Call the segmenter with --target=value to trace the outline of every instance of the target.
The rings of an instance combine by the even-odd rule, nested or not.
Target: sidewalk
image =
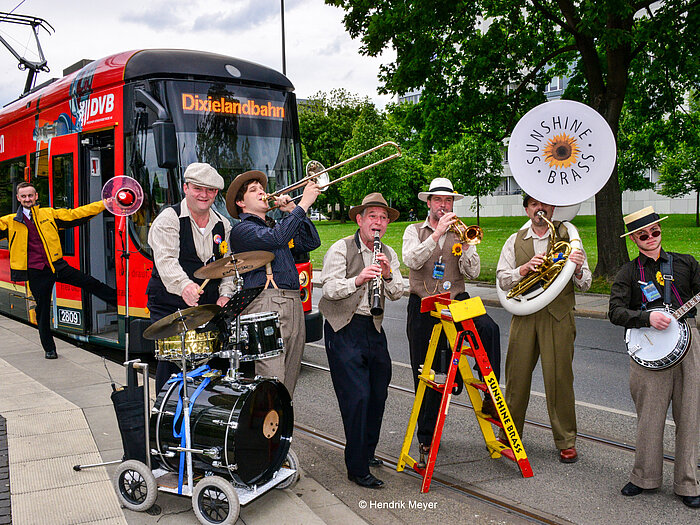
[[[575,293],[576,301],[575,316],[598,318],[604,319],[607,318],[608,304],[609,296],[601,294]],[[495,285],[491,285],[483,283],[466,282],[466,290],[471,297],[480,296],[485,306],[501,307],[497,294]],[[313,281],[314,286],[320,287],[320,270],[314,270]],[[405,291],[403,295],[408,296],[409,283],[407,278],[404,278]]]
[[[111,400],[111,382],[101,357],[56,338],[59,360],[45,360],[36,328],[0,315],[0,414],[6,420],[8,449],[11,516],[13,525],[98,523],[102,525],[185,524],[197,523],[189,498],[159,493],[156,504],[162,509],[159,514],[137,513],[121,508],[112,484],[112,474],[117,465],[73,471],[73,466],[121,459],[122,445]],[[270,491],[241,509],[241,517],[247,525],[275,523],[285,524],[364,523],[354,512],[314,480],[302,472],[301,481],[291,489]],[[123,366],[106,361],[106,367],[117,383],[125,381]],[[7,485],[7,473],[3,467],[0,471],[0,486]]]

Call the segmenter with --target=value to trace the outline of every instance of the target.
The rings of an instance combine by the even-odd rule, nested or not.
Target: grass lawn
[[[484,239],[477,247],[481,260],[481,274],[478,280],[494,283],[497,264],[501,249],[508,237],[523,225],[527,217],[481,217],[481,226],[484,230]],[[690,254],[698,258],[700,251],[700,229],[695,227],[695,215],[672,215],[661,223],[663,231],[663,245],[665,250]],[[356,224],[349,222],[342,224],[336,221],[319,221],[314,223],[317,227],[322,243],[320,248],[310,254],[314,268],[319,269],[323,267],[323,256],[334,242],[355,232],[357,228]],[[598,258],[596,235],[595,216],[577,216],[572,222],[579,232],[588,257],[589,265],[594,271]],[[389,225],[383,241],[396,250],[400,260],[403,232],[410,222],[396,222]],[[610,283],[601,279],[594,281],[590,291],[597,293],[609,293]],[[637,255],[636,246],[630,241],[626,242],[631,259]],[[464,222],[468,225],[477,223],[475,218],[465,217]],[[404,276],[408,276],[408,269],[402,264],[401,269]]]

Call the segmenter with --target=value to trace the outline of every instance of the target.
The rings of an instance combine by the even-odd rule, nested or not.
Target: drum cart
[[[181,375],[171,380],[171,387],[162,391],[156,400],[162,403],[151,410],[149,394],[148,366],[136,361],[126,362],[128,376],[130,366],[143,371],[146,463],[133,459],[122,462],[114,473],[113,483],[120,502],[131,511],[146,511],[154,505],[159,491],[191,497],[194,512],[201,524],[232,524],[237,521],[241,505],[245,505],[274,488],[282,489],[292,486],[299,478],[297,455],[289,448],[293,426],[293,415],[290,396],[282,384],[274,380],[246,380],[241,377],[239,366],[248,337],[242,337],[240,314],[263,289],[259,288],[243,290],[238,265],[244,263],[246,255],[258,258],[248,263],[246,271],[271,260],[272,254],[249,252],[215,267],[214,272],[235,272],[237,292],[223,308],[213,305],[198,306],[179,311],[156,322],[143,333],[146,338],[159,339],[180,335],[180,352],[163,356],[167,360],[179,360]],[[212,353],[187,352],[185,333],[203,325],[202,330],[220,330],[226,337],[228,344],[223,351]],[[188,377],[188,362],[206,361],[214,355],[229,359],[229,370],[226,377],[214,380]],[[250,466],[243,456],[265,448],[269,449],[278,447],[275,460],[260,472],[260,461]],[[168,428],[172,429],[172,436],[181,439],[179,444],[167,444],[165,440]],[[170,396],[179,388],[179,381],[182,385],[175,411]],[[151,412],[154,416],[155,448],[151,448]],[[177,469],[169,460],[179,454],[185,453]],[[230,414],[221,408],[227,398],[233,399]],[[181,412],[180,436],[175,433],[174,423]],[[204,427],[200,434],[193,433],[192,424]],[[197,456],[197,483],[193,466],[193,455]],[[195,405],[198,394],[200,399],[209,394],[211,398]],[[223,443],[223,447],[211,445],[212,434],[217,443]],[[156,458],[160,466],[153,469],[152,458]],[[198,438],[198,447],[193,447],[193,436]],[[230,476],[230,480],[216,474],[224,472]],[[270,357],[269,353],[261,352],[260,359]],[[217,414],[209,418],[207,409]],[[191,395],[189,389],[197,385]],[[206,410],[200,406],[208,402]],[[197,414],[191,414],[193,406]]]
[[[271,479],[260,485],[246,486],[220,476],[205,472],[199,474],[196,479],[192,467],[192,454],[206,454],[212,451],[191,448],[191,435],[186,435],[188,446],[170,451],[174,456],[176,452],[186,452],[186,476],[180,492],[178,488],[178,474],[161,468],[152,469],[151,460],[154,451],[150,449],[149,423],[151,416],[148,375],[148,365],[136,360],[125,363],[125,366],[141,370],[143,374],[144,396],[144,414],[146,450],[146,464],[137,460],[126,460],[117,467],[112,480],[119,500],[124,507],[137,512],[146,512],[156,503],[158,491],[191,497],[194,513],[201,524],[232,524],[237,521],[241,506],[246,505],[274,488],[283,489],[293,486],[299,479],[298,459],[293,450],[289,449],[284,463]],[[189,425],[185,419],[185,431],[189,433]]]

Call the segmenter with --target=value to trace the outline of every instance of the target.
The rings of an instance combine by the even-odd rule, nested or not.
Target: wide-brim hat
[[[648,206],[636,212],[634,212],[624,217],[623,220],[628,230],[628,232],[619,237],[624,237],[649,226],[657,223],[668,218],[669,216],[661,217],[654,211],[653,206]]]
[[[247,182],[251,180],[257,180],[263,187],[266,191],[268,181],[267,177],[263,172],[256,170],[251,170],[238,175],[235,178],[231,183],[227,191],[226,198],[226,209],[233,218],[239,218],[238,212],[238,208],[236,205],[236,196],[240,188]]]
[[[418,197],[422,202],[427,202],[429,196],[434,195],[453,196],[455,202],[464,198],[464,195],[455,192],[451,181],[446,178],[436,178],[431,181],[429,189],[427,192],[419,192]]]
[[[217,170],[207,163],[190,163],[184,171],[183,177],[186,183],[192,183],[200,186],[219,190],[223,190],[225,182]]]
[[[351,220],[355,221],[357,215],[367,208],[372,207],[378,207],[386,209],[389,217],[389,221],[393,222],[398,219],[400,215],[399,211],[388,206],[388,205],[381,193],[371,193],[364,197],[361,205],[350,208],[348,214]]]

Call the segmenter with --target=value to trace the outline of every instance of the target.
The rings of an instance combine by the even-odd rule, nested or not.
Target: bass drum
[[[190,405],[191,415],[191,444],[193,449],[205,450],[207,454],[192,454],[193,470],[197,473],[215,473],[229,477],[236,483],[249,486],[264,484],[279,470],[288,455],[293,429],[293,410],[289,393],[282,383],[274,380],[241,380],[233,384],[216,377],[204,388]],[[179,453],[168,454],[170,448],[180,447],[180,438],[174,437],[173,422],[179,399],[180,383],[172,383],[158,393],[150,423],[151,451],[162,467],[170,471],[179,472]],[[204,378],[198,377],[187,387],[190,398],[202,383]],[[182,415],[175,424],[178,432],[181,426]]]

